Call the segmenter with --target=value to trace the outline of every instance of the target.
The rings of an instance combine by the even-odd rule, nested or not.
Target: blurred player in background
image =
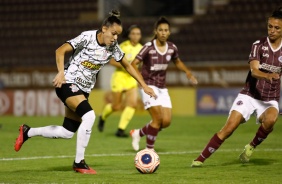
[[[187,78],[195,85],[198,83],[196,78],[192,74],[190,71],[179,58],[178,51],[177,47],[171,42],[167,41],[170,34],[170,24],[166,18],[162,17],[155,23],[154,30],[155,38],[151,41],[145,44],[142,49],[136,57],[132,63],[137,72],[138,70],[137,65],[142,62],[141,74],[147,85],[154,89],[158,99],[154,99],[147,95],[141,88],[141,94],[145,109],[148,111],[152,118],[150,122],[140,129],[131,130],[132,141],[132,145],[134,150],[139,150],[139,142],[141,137],[146,136],[147,138],[147,148],[154,149],[154,144],[157,137],[158,133],[161,129],[169,126],[171,122],[171,111],[172,107],[170,97],[168,91],[166,87],[166,72],[168,65],[171,61],[175,64],[177,68],[185,73]]]
[[[250,70],[247,77],[245,85],[235,100],[230,110],[228,119],[222,129],[213,136],[202,152],[192,163],[191,167],[200,167],[206,159],[210,157],[221,145],[237,128],[240,124],[248,121],[252,114],[256,114],[257,121],[260,125],[255,136],[251,142],[245,146],[244,150],[239,157],[242,163],[246,163],[249,162],[250,157],[258,145],[262,143],[273,130],[274,125],[277,120],[279,112],[278,104],[280,96],[280,79],[282,67],[282,7],[273,12],[271,16],[268,19],[267,27],[268,29],[268,36],[254,42],[249,57]]]
[[[116,69],[112,76],[111,83],[112,97],[112,103],[107,104],[103,109],[102,114],[99,119],[98,129],[101,133],[104,129],[105,120],[112,112],[120,110],[122,107],[123,96],[124,94],[125,106],[123,112],[122,112],[118,126],[118,129],[115,135],[118,137],[129,137],[125,132],[127,126],[135,113],[135,109],[137,105],[138,96],[137,89],[137,83],[135,79],[130,75],[126,71],[122,66],[122,65],[117,62],[110,62]],[[136,25],[132,25],[128,30],[127,35],[128,33],[128,39],[120,44],[120,47],[125,54],[125,58],[128,62],[132,62],[133,60],[141,49],[142,45],[139,43],[141,39],[141,29]]]
[[[146,85],[143,80],[131,65],[123,59],[124,55],[117,42],[118,35],[120,35],[122,31],[122,27],[118,11],[114,10],[110,14],[110,16],[104,20],[100,29],[82,32],[79,36],[66,42],[56,50],[56,60],[58,72],[53,81],[53,84],[56,88],[56,92],[58,96],[65,105],[65,116],[62,127],[53,125],[44,127],[32,128],[25,124],[20,126],[20,132],[14,146],[15,151],[19,151],[24,142],[30,137],[39,136],[50,138],[63,138],[67,139],[72,138],[75,132],[78,131],[77,136],[76,155],[73,165],[73,169],[77,172],[89,174],[96,174],[96,171],[89,167],[86,163],[84,157],[85,150],[88,144],[95,119],[95,114],[88,101],[88,96],[95,84],[97,74],[102,67],[112,59],[120,63],[133,77],[137,79],[140,84],[149,95],[155,96],[153,90]],[[64,67],[64,57],[67,52],[73,52],[73,53],[68,62]]]

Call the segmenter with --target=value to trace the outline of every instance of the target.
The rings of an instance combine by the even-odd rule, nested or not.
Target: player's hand
[[[272,81],[273,80],[278,80],[280,77],[280,75],[276,73],[268,73],[266,79],[270,81],[271,83]]]
[[[157,96],[152,88],[151,88],[147,86],[146,86],[144,87],[143,88],[144,92],[149,95],[151,96],[149,97],[153,97],[155,100],[157,97]]]
[[[62,84],[65,84],[66,82],[64,74],[64,72],[58,72],[58,73],[53,80],[53,86],[55,86],[57,88],[61,88]]]
[[[197,85],[198,83],[197,79],[192,75],[189,79],[192,83],[193,85]]]

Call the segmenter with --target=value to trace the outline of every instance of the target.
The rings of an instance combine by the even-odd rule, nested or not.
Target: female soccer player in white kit
[[[117,42],[118,35],[120,35],[122,31],[122,27],[118,11],[112,11],[110,16],[103,21],[102,27],[98,30],[85,31],[75,38],[68,41],[56,50],[56,60],[58,72],[53,81],[53,84],[56,88],[57,95],[65,105],[65,118],[62,126],[49,126],[36,128],[32,128],[24,124],[20,126],[19,135],[14,146],[15,151],[19,151],[24,142],[30,137],[41,136],[48,138],[63,138],[67,139],[72,138],[75,132],[78,131],[77,135],[76,156],[73,165],[73,169],[77,172],[89,174],[96,174],[96,171],[89,167],[84,160],[84,154],[90,138],[91,132],[95,119],[95,114],[88,101],[88,96],[95,84],[97,74],[104,65],[113,59],[120,63],[140,84],[148,95],[155,97],[153,90],[147,86],[131,65],[123,59],[124,54],[120,48]],[[64,57],[67,52],[73,52],[72,56],[70,57],[69,62],[64,65]]]

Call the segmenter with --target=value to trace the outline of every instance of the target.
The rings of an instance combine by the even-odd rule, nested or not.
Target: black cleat
[[[118,137],[124,138],[129,137],[129,135],[125,133],[125,131],[119,128],[116,133],[115,135]]]
[[[103,132],[104,128],[105,120],[102,119],[102,116],[99,116],[98,130],[101,132]]]

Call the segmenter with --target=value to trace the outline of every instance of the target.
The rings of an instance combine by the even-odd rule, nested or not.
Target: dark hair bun
[[[277,8],[272,14],[271,17],[282,19],[282,7]]]
[[[109,11],[110,16],[120,17],[120,12],[119,11],[114,9],[114,11],[113,9],[110,13]]]

